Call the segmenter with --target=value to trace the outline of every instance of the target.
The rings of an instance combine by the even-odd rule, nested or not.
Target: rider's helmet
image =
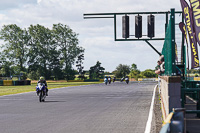
[[[44,80],[46,79],[42,76],[41,75],[40,80]]]
[[[106,74],[105,77],[106,79]]]

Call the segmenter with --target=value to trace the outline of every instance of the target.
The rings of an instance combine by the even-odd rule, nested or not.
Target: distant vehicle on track
[[[104,82],[107,86],[108,80],[108,79],[105,75]]]
[[[128,84],[129,83],[129,79],[127,75],[125,78],[125,82]]]

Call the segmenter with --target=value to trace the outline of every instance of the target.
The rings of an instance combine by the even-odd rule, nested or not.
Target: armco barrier
[[[200,77],[194,77],[194,81],[200,81]]]
[[[12,80],[3,80],[3,85],[6,86],[12,86],[13,84]]]
[[[96,80],[92,79],[89,79],[85,80],[69,80],[66,82],[100,82],[98,81],[103,82],[104,80],[105,79]]]
[[[194,81],[194,77],[187,77],[187,81]]]
[[[158,81],[158,78],[138,78],[138,81]]]
[[[94,80],[90,79],[92,80],[88,79],[83,81],[86,82],[99,82],[99,80]]]
[[[12,86],[23,85],[31,85],[31,80],[18,81],[17,79],[17,81],[9,80],[0,80],[0,86],[10,86],[14,85]]]
[[[0,80],[0,86],[3,86],[3,80]]]
[[[25,81],[18,81],[19,85],[25,85],[24,82]]]
[[[143,79],[142,78],[138,78],[138,81],[142,81]]]
[[[24,83],[24,85],[31,85],[31,80],[25,80]]]
[[[101,79],[98,81],[103,82],[104,82],[104,79]]]
[[[13,84],[14,86],[19,85],[19,81],[13,81]]]
[[[14,86],[21,85],[31,85],[31,80],[17,81],[19,80],[15,81],[12,81]]]
[[[68,80],[68,82],[84,82],[84,80]]]

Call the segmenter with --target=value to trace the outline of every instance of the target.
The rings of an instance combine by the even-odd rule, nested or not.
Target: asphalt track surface
[[[34,92],[0,97],[0,133],[144,133],[151,103],[154,88],[157,83],[132,83],[128,84],[117,82],[106,86],[105,84],[99,84],[84,86],[75,87],[71,87],[49,90],[49,95],[46,99],[46,102],[42,103],[39,102],[38,98]]]

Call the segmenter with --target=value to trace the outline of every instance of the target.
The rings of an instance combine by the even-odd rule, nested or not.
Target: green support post
[[[182,42],[181,49],[182,47],[182,51],[181,55],[182,53],[181,58],[181,63],[184,67],[182,71],[183,73],[183,77],[185,81],[185,75],[186,77],[187,73],[185,70],[186,66],[186,60],[185,55],[186,55],[185,51],[184,40],[184,33],[182,33]],[[182,13],[182,22],[184,22],[184,17]]]
[[[175,9],[171,9],[171,17],[170,15],[171,23],[171,54],[172,66],[172,70],[171,75],[173,75],[171,76],[176,75],[176,70],[175,55]]]

